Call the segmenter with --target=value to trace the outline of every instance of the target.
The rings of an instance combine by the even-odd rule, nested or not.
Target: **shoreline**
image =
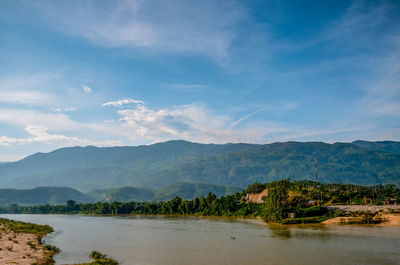
[[[25,265],[38,264],[36,265],[54,264],[53,256],[58,252],[57,248],[52,246],[43,244],[42,239],[54,231],[49,225],[39,225],[32,223],[28,223],[17,221],[10,219],[0,218],[0,264],[20,264]],[[128,217],[181,218],[218,219],[231,220],[253,225],[267,225],[272,228],[277,227],[284,228],[321,226],[357,226],[384,227],[396,227],[400,226],[400,214],[386,213],[379,212],[373,218],[382,218],[383,222],[375,224],[355,223],[360,216],[347,216],[332,218],[320,223],[289,224],[271,223],[264,222],[260,217],[249,217],[245,218],[241,217],[207,216],[195,215],[104,215],[100,215],[104,217]],[[72,214],[77,215],[96,217],[101,216],[99,215]],[[63,214],[54,214],[57,215],[65,215]],[[81,263],[84,264],[91,264],[89,263]]]
[[[42,239],[54,230],[49,226],[46,226],[22,222],[0,218],[0,264],[19,264],[24,265],[39,264],[54,264],[53,256],[58,252],[57,248],[53,246],[43,244]]]
[[[114,215],[108,214],[102,215],[73,213],[75,214],[63,213],[56,213],[50,215],[77,215],[95,217],[142,217],[155,218],[159,217],[164,218],[194,218],[217,219],[233,220],[244,221],[249,220],[258,221],[256,225],[280,225],[284,226],[301,225],[314,225],[318,224],[327,225],[360,225],[383,226],[400,226],[400,213],[376,212],[372,214],[376,214],[372,219],[379,222],[375,223],[364,223],[360,222],[360,212],[354,212],[348,211],[347,214],[356,214],[353,216],[343,216],[331,218],[325,220],[321,222],[305,223],[291,223],[285,224],[269,222],[265,222],[260,216],[218,216],[196,215],[168,214],[122,214]],[[26,213],[26,215],[34,215],[31,213]],[[46,214],[37,214],[40,215],[48,215]]]

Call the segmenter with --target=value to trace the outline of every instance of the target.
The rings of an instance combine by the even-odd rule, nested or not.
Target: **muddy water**
[[[69,264],[89,261],[88,254],[94,249],[104,252],[124,264],[152,265],[219,264],[239,265],[248,264],[254,265],[263,264],[286,264],[290,265],[297,264],[311,265],[316,264],[400,264],[400,227],[335,226],[302,226],[285,227],[265,225],[256,220],[234,220],[219,218],[199,218],[195,217],[183,218],[161,217],[98,217],[75,215],[1,215],[11,219],[51,225],[55,228],[55,232],[46,238],[47,242],[55,245],[63,251],[55,257],[57,264]]]

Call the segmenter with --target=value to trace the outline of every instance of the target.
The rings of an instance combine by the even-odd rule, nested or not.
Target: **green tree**
[[[285,209],[288,205],[288,191],[290,183],[290,180],[283,180],[272,183],[268,190],[268,194],[266,197],[265,205],[264,216],[263,215],[265,221],[274,222],[278,222],[284,218]]]

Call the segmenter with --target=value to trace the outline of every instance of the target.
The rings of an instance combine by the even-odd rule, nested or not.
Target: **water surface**
[[[95,249],[108,254],[122,263],[128,265],[166,265],[219,264],[240,265],[247,264],[256,265],[260,264],[285,265],[302,264],[306,265],[323,264],[372,264],[400,264],[400,227],[333,226],[318,225],[314,226],[294,227],[269,226],[255,220],[234,220],[219,218],[209,218],[191,217],[187,218],[169,217],[99,217],[76,215],[1,215],[2,217],[18,220],[51,225],[56,231],[46,238],[46,242],[55,245],[63,251],[55,257],[57,264],[68,264],[89,261],[88,254]]]

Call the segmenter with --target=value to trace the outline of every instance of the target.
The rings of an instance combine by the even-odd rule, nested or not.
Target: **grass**
[[[322,216],[315,216],[313,217],[294,218],[290,218],[284,219],[281,221],[281,224],[287,224],[285,225],[292,224],[299,224],[316,223],[320,223],[332,217]]]
[[[119,263],[115,260],[107,257],[107,255],[102,253],[95,250],[90,253],[89,257],[94,260],[93,261],[89,263],[76,264],[79,265],[118,265]]]
[[[29,241],[26,243],[33,249],[37,249],[38,246],[43,245],[42,240],[43,236],[50,233],[54,231],[52,227],[48,225],[41,225],[30,223],[18,221],[11,220],[4,218],[0,218],[0,222],[6,229],[1,230],[5,232],[8,230],[15,233],[28,233],[37,235],[37,241],[38,245],[35,245],[33,242]],[[57,247],[50,245],[46,245],[42,247],[47,251],[46,256],[46,260],[45,264],[51,265],[55,263],[53,256],[60,251]],[[14,240],[12,237],[8,237],[8,240],[12,241],[17,244],[16,236],[14,233]],[[8,251],[12,251],[12,247],[7,247]],[[26,256],[31,257],[27,253]]]
[[[0,218],[0,224],[2,224],[10,230],[16,233],[28,233],[42,235],[47,234],[53,232],[53,228],[47,225],[41,225],[30,223],[29,223],[18,221],[11,220],[3,218]]]
[[[37,235],[38,245],[35,245],[33,242],[29,241],[26,243],[33,249],[37,249],[38,246],[43,244],[41,240],[43,236],[54,231],[53,228],[47,225],[41,225],[30,223],[18,221],[11,220],[4,218],[0,218],[0,223],[4,226],[1,230],[1,232],[7,232],[7,230],[16,233],[28,233]],[[93,261],[89,263],[76,264],[79,265],[118,265],[118,262],[113,259],[106,257],[108,256],[97,251],[91,251],[90,257]],[[47,252],[46,261],[44,264],[52,265],[56,263],[53,258],[53,256],[61,251],[56,247],[51,245],[44,245],[43,247]],[[16,237],[14,234],[14,240],[12,237],[8,237],[8,240],[13,241],[17,243]],[[7,247],[7,251],[12,251],[12,247]],[[27,257],[30,257],[30,254],[26,254]]]

